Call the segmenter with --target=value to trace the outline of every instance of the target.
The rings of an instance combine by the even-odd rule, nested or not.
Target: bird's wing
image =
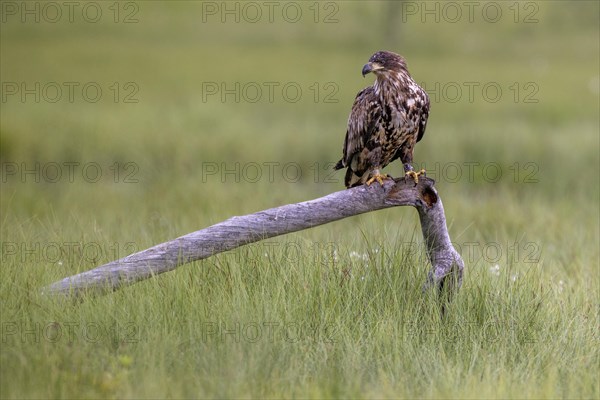
[[[430,101],[428,95],[422,88],[419,95],[421,106],[421,115],[419,123],[417,139],[416,141],[419,142],[424,135],[426,128],[430,107]]]
[[[358,93],[352,107],[351,113],[348,120],[348,127],[344,143],[343,158],[344,166],[349,166],[355,153],[362,151],[369,139],[372,135],[379,115],[378,110],[377,99],[375,95],[373,87],[368,87]]]

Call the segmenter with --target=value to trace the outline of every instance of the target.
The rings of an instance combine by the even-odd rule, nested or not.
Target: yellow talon
[[[381,174],[377,169],[372,175],[366,182],[366,185],[369,186],[375,181],[379,182],[380,185],[383,186],[383,182],[385,179],[389,179],[389,177],[387,175]]]
[[[421,171],[416,172],[412,170],[406,172],[405,176],[405,180],[409,175],[414,181],[416,186],[417,183],[418,184],[419,179],[417,178],[422,175],[425,176],[426,176],[426,171],[423,169],[419,170]]]

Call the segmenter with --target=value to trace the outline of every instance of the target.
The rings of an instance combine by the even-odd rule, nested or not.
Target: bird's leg
[[[383,181],[391,178],[387,175],[381,174],[379,168],[374,168],[370,178],[366,181],[366,185],[369,186],[375,181],[379,182],[380,185],[383,186]]]
[[[414,181],[416,186],[416,183],[417,185],[419,180],[418,177],[422,175],[426,177],[426,172],[424,168],[417,172],[416,173],[413,169],[412,165],[408,163],[404,163],[405,175],[405,180],[410,176]]]

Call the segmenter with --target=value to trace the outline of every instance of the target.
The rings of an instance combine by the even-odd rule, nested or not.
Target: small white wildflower
[[[500,274],[500,268],[499,264],[497,264],[489,268],[490,273],[491,273],[497,276]]]
[[[337,250],[334,250],[333,253],[333,259],[336,263],[338,260],[339,259]]]
[[[360,257],[359,253],[358,253],[355,251],[351,251],[349,254],[349,255],[351,259],[355,259]]]
[[[562,280],[560,280],[558,284],[559,285],[558,288],[558,292],[561,293],[563,292],[564,288],[564,281]]]
[[[518,273],[513,274],[511,277],[511,279],[514,283],[518,278]]]
[[[63,265],[63,263],[61,259],[59,262],[58,260],[58,265],[61,266]]]

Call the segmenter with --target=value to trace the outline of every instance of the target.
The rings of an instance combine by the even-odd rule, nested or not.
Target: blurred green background
[[[28,319],[31,295],[40,286],[231,217],[289,203],[307,200],[343,189],[343,172],[332,173],[331,166],[340,158],[348,115],[355,95],[374,78],[360,76],[361,67],[376,50],[388,49],[404,55],[413,78],[429,91],[432,103],[427,132],[415,151],[415,164],[426,167],[443,199],[451,235],[467,260],[467,287],[477,288],[480,275],[495,267],[520,274],[534,268],[543,286],[564,288],[598,319],[599,207],[599,5],[598,1],[492,2],[240,2],[151,1],[145,2],[78,2],[71,11],[64,3],[3,2],[0,47],[2,93],[0,132],[2,243],[2,321]],[[419,240],[417,213],[408,209],[394,209],[357,217],[283,238],[308,243],[335,243],[343,254]],[[12,351],[27,353],[18,343],[2,356],[3,395],[13,397],[24,389]],[[104,251],[95,258],[64,250],[64,243],[99,243]],[[60,244],[62,261],[43,255],[49,243]],[[140,392],[108,389],[89,395],[137,396]],[[64,395],[64,390],[43,388],[29,395]],[[366,396],[367,392],[314,391],[316,395],[338,394]],[[421,285],[427,265],[418,265],[414,285]],[[399,163],[385,169],[395,177],[403,173]],[[499,257],[486,252],[491,244],[500,248]],[[208,390],[203,394],[241,394]],[[158,279],[176,279],[178,271]],[[33,371],[22,363],[23,374]]]

